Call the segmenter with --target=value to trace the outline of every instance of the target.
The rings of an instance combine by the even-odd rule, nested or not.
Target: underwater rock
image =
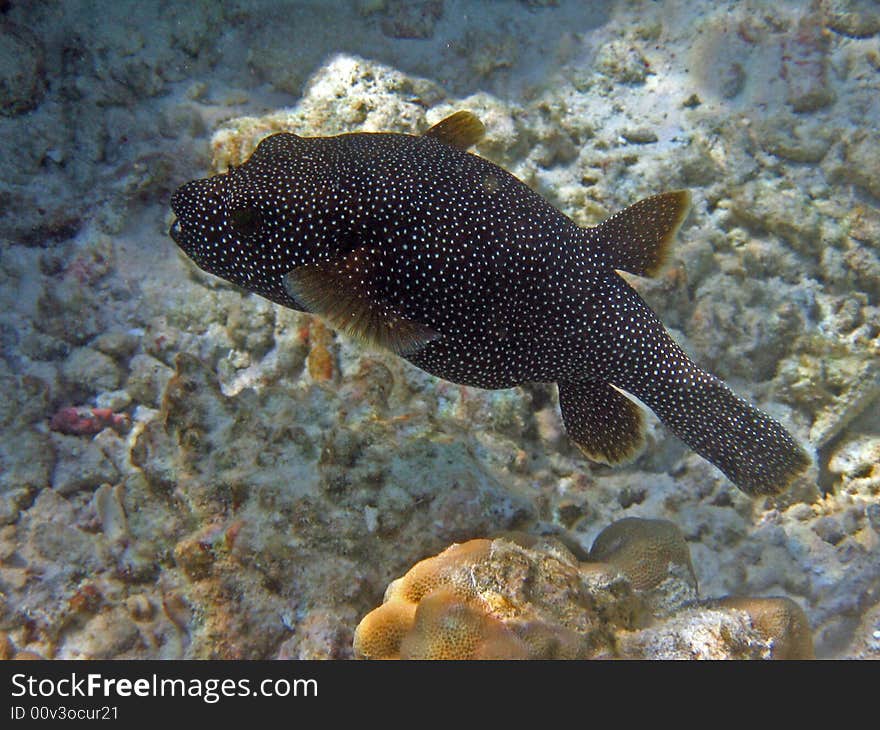
[[[828,27],[838,33],[855,38],[866,38],[880,33],[880,9],[873,0],[828,0],[823,6]]]
[[[851,653],[853,659],[880,659],[880,602],[866,612],[858,626],[854,629]]]
[[[715,11],[697,14],[691,24],[692,30],[686,45],[691,73],[701,92],[700,99],[709,101],[718,100],[725,104],[749,104],[762,87],[769,86],[768,79],[779,66],[773,29],[769,20],[738,8],[719,8]]]
[[[836,545],[842,541],[846,535],[845,531],[839,520],[835,516],[823,516],[814,523],[813,528],[814,532],[824,541],[832,545]]]
[[[858,290],[866,293],[872,303],[880,303],[880,254],[865,245],[854,245],[844,252],[843,260],[848,270],[849,278],[853,279]]]
[[[842,180],[855,185],[876,199],[880,201],[880,133],[873,130],[857,130],[844,139],[842,159],[829,161],[829,173],[833,178]]]
[[[652,129],[644,127],[626,128],[621,132],[621,136],[628,142],[635,144],[650,144],[658,141],[658,137]]]
[[[644,83],[649,72],[649,64],[639,48],[627,39],[608,41],[598,49],[594,63],[596,70],[618,83],[627,84],[640,84]]]
[[[871,348],[854,347],[834,339],[812,335],[805,335],[798,339],[794,354],[780,363],[777,375],[779,398],[785,402],[797,405],[814,414],[809,436],[811,442],[819,449],[832,442],[842,431],[880,396],[880,366]]]
[[[804,607],[817,632],[820,657],[879,658],[880,460],[877,456],[878,330],[876,255],[880,249],[872,120],[877,118],[877,7],[871,0],[823,0],[830,49],[814,58],[839,102],[812,112],[792,110],[780,56],[797,43],[799,3],[694,9],[689,4],[623,3],[589,27],[568,22],[567,10],[529,10],[556,1],[505,3],[511,19],[481,33],[447,7],[430,40],[388,40],[379,27],[387,0],[361,1],[315,22],[276,8],[269,19],[243,4],[177,4],[160,18],[144,4],[108,4],[98,19],[67,4],[11,2],[19,39],[0,32],[0,48],[36,39],[38,53],[0,68],[0,84],[46,52],[31,111],[0,112],[0,214],[12,245],[0,248],[0,583],[0,616],[10,658],[109,655],[143,658],[349,658],[356,621],[379,603],[388,581],[450,544],[508,529],[571,528],[570,542],[588,546],[601,526],[630,515],[675,520],[686,536],[704,595],[788,595]],[[819,449],[822,495],[809,476],[782,500],[744,501],[670,436],[649,423],[649,455],[616,470],[587,464],[571,449],[550,390],[539,386],[494,393],[450,387],[334,335],[323,345],[333,362],[332,379],[316,381],[306,370],[308,316],[271,307],[275,322],[235,291],[205,276],[188,282],[167,237],[163,190],[208,168],[213,146],[218,165],[239,164],[261,137],[275,130],[315,136],[368,129],[417,133],[462,107],[476,112],[488,129],[476,150],[552,197],[578,223],[595,224],[617,207],[670,187],[698,187],[690,223],[673,252],[668,279],[634,283],[693,353],[734,376],[745,397],[769,408]],[[748,613],[699,606],[661,620],[651,646],[647,626],[617,636],[643,640],[630,654],[688,657],[775,653]],[[104,431],[93,441],[119,475],[63,496],[51,489],[56,457],[48,420],[60,407],[79,404],[131,411],[131,432]],[[106,355],[121,369],[123,390],[66,393],[57,371],[78,345]],[[121,637],[102,646],[94,630],[115,631],[72,607],[94,583]],[[210,569],[196,581],[174,559],[176,545],[189,541],[209,545]],[[528,633],[539,656],[579,648],[571,635],[536,627]],[[660,139],[649,146],[620,145],[621,130],[650,127]],[[595,589],[609,608],[645,604],[630,585],[618,604],[611,589]],[[93,236],[89,221],[113,230],[113,259]],[[625,576],[606,567],[589,574],[609,586],[627,587]],[[724,210],[730,199],[759,211],[755,221]],[[207,375],[174,366],[181,351],[196,358]],[[607,66],[597,71],[590,58],[609,43]],[[230,119],[289,104],[297,106],[260,118]],[[569,58],[544,40],[568,37]],[[352,33],[338,37],[332,24],[347,17]],[[443,32],[454,46],[437,54]],[[547,71],[524,62],[549,58]]]
[[[0,661],[5,661],[11,659],[15,651],[14,645],[6,632],[0,632]]]
[[[838,475],[848,475],[854,478],[874,478],[880,480],[880,435],[863,435],[842,441],[832,454],[828,464],[829,471]]]
[[[0,426],[3,430],[0,440],[0,525],[11,524],[18,519],[19,511],[31,505],[35,495],[49,483],[55,463],[55,452],[49,437],[44,431],[44,425],[51,402],[50,385],[41,379],[30,375],[20,377],[7,373],[0,359],[0,386],[4,394],[0,402]]]
[[[261,359],[275,344],[274,336],[275,316],[276,308],[266,301],[258,297],[243,297],[230,308],[227,315],[226,327],[229,338],[235,348],[250,353],[253,358]]]
[[[733,62],[723,70],[722,75],[719,81],[719,89],[722,97],[726,99],[732,99],[739,95],[744,88],[747,78],[745,70],[741,64],[737,62]]]
[[[21,336],[21,353],[35,360],[50,361],[61,360],[69,354],[70,348],[68,344],[61,339],[38,331],[31,331]]]
[[[126,513],[122,500],[124,489],[122,483],[115,486],[105,483],[96,490],[93,498],[94,508],[99,518],[102,531],[110,541],[124,541],[130,536]]]
[[[443,16],[444,8],[444,0],[386,0],[380,24],[383,33],[388,37],[406,39],[425,39],[433,37],[435,23]]]
[[[159,399],[161,395],[174,373],[173,369],[148,354],[138,354],[133,357],[129,364],[129,375],[125,386],[126,390],[135,401],[150,407],[155,407],[159,405]]]
[[[117,607],[97,614],[91,618],[80,632],[65,644],[64,653],[60,658],[73,659],[99,660],[124,657],[128,651],[134,648],[140,639],[140,631],[123,607]]]
[[[176,564],[184,571],[190,580],[199,580],[209,576],[214,559],[212,552],[212,545],[210,539],[206,540],[204,536],[198,535],[179,541],[174,549],[174,556]]]
[[[212,136],[212,172],[220,172],[245,162],[264,136],[277,132],[292,132],[305,136],[316,134],[331,136],[356,128],[366,131],[390,131],[411,132],[424,117],[424,105],[439,101],[444,95],[432,81],[408,76],[388,66],[354,56],[339,54],[328,60],[308,82],[303,101],[293,109],[278,112],[261,117],[242,117],[229,121]]]
[[[787,85],[787,102],[796,113],[813,112],[834,103],[836,96],[828,78],[830,43],[829,34],[824,27],[824,21],[821,10],[814,4],[796,21],[796,30],[789,36],[785,38],[782,48],[782,75]]]
[[[0,114],[7,116],[15,116],[32,110],[40,104],[45,93],[47,84],[45,75],[44,50],[39,40],[30,30],[4,20],[0,24]]]
[[[741,612],[706,608],[690,608],[661,623],[630,634],[623,634],[619,640],[619,652],[622,657],[635,659],[689,660],[770,659],[771,645]]]
[[[296,627],[296,634],[281,645],[277,658],[283,660],[294,659],[298,660],[341,659],[349,657],[351,642],[351,621],[346,622],[344,614],[319,608],[310,612]]]
[[[829,129],[826,122],[817,120],[807,120],[798,118],[794,115],[779,114],[758,125],[756,129],[759,143],[765,151],[792,162],[816,164],[823,160],[836,136],[833,130]]]
[[[702,135],[695,135],[688,147],[683,151],[680,164],[682,183],[687,186],[707,186],[718,180],[725,172],[712,153],[710,141]]]
[[[115,467],[96,444],[92,440],[87,441],[74,436],[63,436],[59,434],[52,434],[52,440],[57,457],[51,481],[52,487],[59,494],[68,495],[80,490],[95,488],[105,482],[114,483],[119,475]]]
[[[135,594],[128,597],[125,602],[126,606],[132,619],[138,622],[145,622],[151,620],[155,614],[155,607],[148,597],[143,594]]]
[[[37,301],[34,323],[37,328],[46,334],[75,345],[83,345],[101,332],[103,328],[104,312],[92,290],[70,281],[64,281],[57,285],[47,286]]]
[[[118,360],[130,358],[137,349],[140,343],[140,337],[133,332],[115,329],[112,329],[97,336],[90,342],[90,346]]]
[[[71,352],[62,365],[61,372],[63,377],[70,387],[90,395],[116,389],[122,380],[122,372],[113,359],[98,351],[88,347],[78,347]]]
[[[132,401],[131,395],[126,391],[120,389],[98,394],[95,399],[96,410],[110,412],[122,411],[130,406]]]
[[[765,180],[760,180],[739,187],[731,199],[722,201],[721,206],[728,211],[735,222],[757,233],[771,233],[781,238],[795,250],[813,256],[819,249],[822,239],[821,218],[811,198],[797,189],[783,190]]]
[[[228,396],[220,389],[217,374],[192,356],[181,355],[161,397],[162,411],[143,424],[136,423],[131,461],[142,471],[153,493],[184,501],[176,512],[195,515],[201,530],[177,532],[169,524],[162,533],[175,536],[171,549],[192,606],[206,621],[185,628],[189,657],[265,656],[281,627],[269,614],[282,612],[285,600],[326,608],[325,630],[307,622],[296,630],[317,632],[309,640],[299,633],[284,646],[290,656],[316,656],[324,645],[339,653],[339,635],[348,655],[352,617],[361,609],[365,588],[377,581],[378,566],[400,566],[401,556],[423,553],[427,539],[432,546],[471,536],[472,532],[514,528],[534,516],[526,500],[493,481],[459,438],[443,435],[429,419],[432,411],[418,412],[402,398],[400,365],[379,366],[374,357],[363,356],[362,366],[342,391],[304,377],[296,387],[263,384],[258,391],[248,387]],[[244,592],[234,608],[219,600],[227,585],[258,585]],[[250,643],[245,628],[266,612],[265,642]],[[226,515],[233,504],[239,519],[230,525]],[[130,533],[137,532],[131,518],[143,508],[129,510]],[[353,401],[352,391],[363,395]]]

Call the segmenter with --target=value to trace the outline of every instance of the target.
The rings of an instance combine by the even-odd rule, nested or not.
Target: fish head
[[[337,246],[333,237],[334,227],[328,225],[317,194],[319,173],[311,156],[303,152],[301,143],[310,141],[291,134],[276,134],[263,141],[245,163],[222,174],[185,183],[172,195],[171,206],[176,218],[168,233],[181,249],[203,270],[277,302],[300,309],[284,287],[282,277],[293,269],[326,258]]]

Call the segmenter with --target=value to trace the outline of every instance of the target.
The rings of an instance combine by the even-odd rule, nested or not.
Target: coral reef
[[[529,531],[534,541],[495,539],[479,566],[544,566],[579,598],[517,603],[534,628],[526,633],[498,601],[492,614],[448,585],[428,601],[406,652],[426,653],[439,620],[457,621],[472,651],[533,655],[774,656],[783,650],[766,633],[788,624],[803,656],[803,623],[784,601],[733,608],[697,598],[732,595],[791,599],[806,612],[817,657],[878,657],[880,574],[880,273],[879,144],[871,122],[880,117],[880,12],[867,0],[829,0],[819,3],[584,3],[576,0],[506,3],[391,3],[280,4],[172,3],[159,18],[148,4],[106,4],[96,16],[74,3],[6,3],[0,25],[0,612],[0,653],[42,657],[351,658],[353,630],[393,578],[449,545],[510,530]],[[693,189],[694,208],[660,277],[632,282],[689,353],[787,426],[815,453],[816,467],[783,496],[750,502],[649,418],[645,451],[632,463],[614,470],[584,461],[563,434],[553,389],[538,383],[510,391],[484,392],[440,382],[380,352],[369,352],[307,317],[242,293],[192,268],[169,239],[168,195],[180,182],[240,163],[264,135],[286,129],[305,136],[381,130],[417,133],[461,107],[480,115],[488,132],[475,151],[507,168],[584,226],[646,195],[680,187]],[[601,528],[632,517],[676,522],[693,558],[689,569],[678,542],[659,585],[640,589],[631,556],[613,549],[598,572],[586,568]],[[579,607],[586,596],[602,597],[613,641]],[[408,616],[416,603],[393,601]],[[384,646],[403,642],[393,630]]]
[[[354,634],[354,655],[369,659],[426,659],[745,658],[804,659],[813,657],[812,639],[806,616],[797,604],[786,598],[728,598],[710,602],[697,600],[696,592],[682,593],[672,581],[685,569],[687,584],[694,586],[690,558],[684,536],[672,522],[629,518],[609,525],[595,540],[590,552],[591,562],[582,563],[557,540],[512,534],[492,540],[480,539],[453,545],[435,557],[423,560],[387,587],[383,604],[363,618]]]

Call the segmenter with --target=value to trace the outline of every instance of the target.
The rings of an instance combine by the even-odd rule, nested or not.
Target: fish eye
[[[244,237],[249,237],[255,235],[259,230],[261,222],[258,209],[248,207],[232,211],[229,215],[229,219],[232,226],[237,233]]]

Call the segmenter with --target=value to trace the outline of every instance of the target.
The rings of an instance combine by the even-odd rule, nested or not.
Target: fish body
[[[666,332],[660,320],[616,270],[651,276],[661,267],[670,244],[687,213],[690,196],[682,190],[645,199],[594,227],[582,228],[507,171],[465,150],[482,134],[482,124],[467,112],[458,112],[421,135],[363,132],[316,139],[281,132],[263,140],[246,163],[226,173],[182,185],[172,197],[174,241],[203,269],[284,306],[322,316],[337,329],[389,349],[433,375],[455,383],[490,389],[512,387],[529,381],[558,383],[561,412],[568,433],[588,457],[611,465],[633,457],[641,447],[644,430],[642,411],[625,393],[635,396],[692,448],[721,469],[742,490],[752,494],[779,492],[810,463],[807,456],[782,426],[732,393],[720,380],[696,366]]]

